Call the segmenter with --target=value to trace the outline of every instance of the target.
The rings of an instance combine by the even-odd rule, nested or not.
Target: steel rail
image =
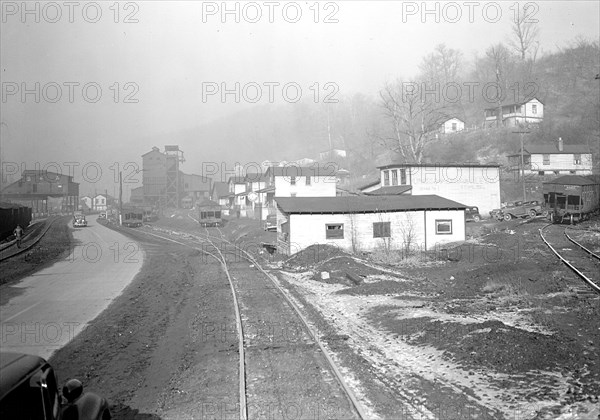
[[[578,246],[593,257],[600,260],[600,256],[584,246],[580,243],[575,240],[570,236],[567,233],[567,229],[570,229],[568,228],[569,227],[565,228],[564,234],[567,238],[567,239],[573,243]]]
[[[597,285],[577,268],[562,256],[549,242],[544,236],[542,232],[543,230],[552,225],[553,224],[549,224],[538,230],[542,239],[546,244],[560,260],[579,276],[586,284],[592,288],[595,292],[600,294],[600,286]]]
[[[32,242],[25,247],[18,249],[20,250],[11,254],[0,257],[0,262],[11,258],[21,254],[27,251],[37,244],[45,235],[53,224],[61,217],[56,217],[48,223],[48,224],[44,229],[42,233]],[[3,250],[11,248],[15,244],[11,244],[10,246],[3,249]]]

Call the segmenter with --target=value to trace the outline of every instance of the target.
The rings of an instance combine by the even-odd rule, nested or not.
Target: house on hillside
[[[290,197],[276,197],[277,213],[278,239],[277,243],[278,251],[288,255],[301,251],[312,245],[325,244],[336,246],[349,251],[370,251],[380,248],[405,251],[430,250],[449,242],[464,241],[466,228],[465,223],[465,205],[434,195],[420,196],[390,196],[368,197],[363,196],[294,198]]]
[[[544,104],[535,97],[525,102],[506,104],[501,105],[501,117],[500,115],[501,126],[510,127],[516,127],[531,124],[538,124],[543,121],[544,111]],[[500,107],[497,106],[484,109],[485,123],[485,128],[499,126],[498,120],[500,111]]]
[[[86,195],[80,198],[80,209],[85,212],[86,211],[90,211],[92,208],[92,197]]]
[[[422,164],[392,163],[387,165],[379,166],[380,174],[380,179],[363,186],[358,190],[363,194],[371,196],[381,196],[410,195],[415,196],[435,194],[441,197],[471,206],[478,206],[481,214],[486,214],[491,210],[500,207],[500,164],[479,164],[475,163],[453,164]]]
[[[465,130],[465,122],[459,118],[453,117],[443,122],[440,126],[439,130],[440,134],[451,134]]]
[[[523,167],[521,164],[521,152],[520,148],[516,153],[507,156],[509,160],[509,170],[520,173],[522,168],[525,175],[535,174],[540,176],[547,175],[572,174],[575,175],[588,175],[592,174],[593,161],[590,147],[582,144],[564,144],[561,137],[556,144],[534,145],[528,145],[523,148]]]

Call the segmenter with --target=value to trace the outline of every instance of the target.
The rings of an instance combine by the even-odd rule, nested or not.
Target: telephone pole
[[[528,134],[531,132],[527,131],[513,131],[513,133],[520,134],[520,139],[521,149],[520,154],[521,166],[521,178],[523,193],[523,201],[526,201],[526,188],[525,183],[524,162],[524,134]]]

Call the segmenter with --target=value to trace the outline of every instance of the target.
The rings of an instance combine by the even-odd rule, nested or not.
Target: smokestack
[[[563,142],[561,137],[559,137],[558,142],[558,150],[562,152],[563,150]]]

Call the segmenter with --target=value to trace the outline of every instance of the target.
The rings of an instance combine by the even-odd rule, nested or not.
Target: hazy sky
[[[274,103],[285,103],[285,97],[293,98],[299,85],[304,98],[329,94],[348,95],[357,92],[374,95],[386,80],[415,75],[420,59],[440,43],[462,51],[466,60],[495,43],[508,40],[515,2],[426,2],[427,15],[422,2],[381,1],[293,2],[226,2],[231,13],[224,14],[223,2],[92,2],[54,3],[28,2],[24,13],[22,2],[2,1],[1,56],[2,85],[1,128],[3,161],[25,163],[30,169],[35,162],[98,162],[108,175],[110,162],[142,161],[139,156],[152,148],[143,139],[188,129],[247,106],[256,96],[256,85],[262,89],[261,104],[268,103],[270,85]],[[539,20],[541,52],[553,51],[579,36],[591,39],[599,39],[599,1],[531,2],[530,18]],[[240,82],[241,103],[236,105],[233,93],[227,96],[224,104],[219,93],[202,97],[211,89],[234,88]],[[200,139],[197,145],[185,145],[189,163],[184,170],[194,173],[194,148],[202,146]],[[177,143],[177,139],[167,135],[160,145]],[[32,91],[23,97],[23,87]],[[281,88],[289,83],[286,93]]]

